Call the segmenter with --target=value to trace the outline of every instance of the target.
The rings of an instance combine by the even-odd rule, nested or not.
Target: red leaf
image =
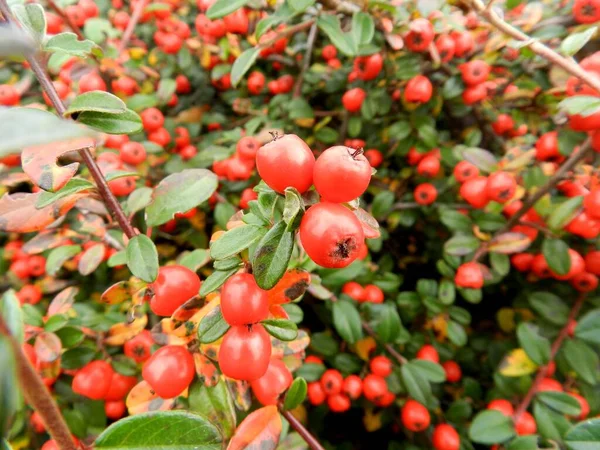
[[[0,231],[23,233],[38,231],[51,224],[70,210],[78,199],[83,197],[88,194],[74,194],[63,198],[44,208],[37,209],[35,205],[41,193],[39,192],[34,194],[24,193],[17,193],[12,195],[6,194],[0,199]]]
[[[78,287],[68,287],[57,294],[50,304],[48,308],[47,316],[49,317],[58,314],[63,314],[70,310],[74,302],[76,296],[79,291]]]
[[[310,283],[310,274],[302,269],[292,269],[287,271],[281,279],[272,289],[268,291],[269,305],[289,303],[304,294]]]
[[[277,447],[282,429],[282,422],[276,406],[267,406],[253,412],[245,418],[243,422],[239,425],[226,450],[272,450]]]
[[[75,174],[79,166],[79,163],[73,163],[63,166],[58,166],[56,163],[58,158],[67,153],[85,148],[93,147],[95,144],[94,140],[90,138],[76,138],[65,141],[28,147],[24,148],[21,155],[22,166],[24,171],[31,179],[34,183],[44,190],[54,192],[62,188]]]

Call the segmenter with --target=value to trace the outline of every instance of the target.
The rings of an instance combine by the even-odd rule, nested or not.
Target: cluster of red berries
[[[22,250],[23,242],[18,240],[7,243],[4,247],[4,252],[3,257],[10,261],[9,271],[22,281],[27,281],[33,277],[43,277],[46,273],[46,259],[40,255],[29,255]],[[26,283],[17,293],[17,297],[21,304],[36,304],[41,300],[43,295],[42,291],[38,285],[31,283]]]
[[[235,153],[229,158],[219,161],[213,162],[213,170],[215,174],[222,178],[232,181],[241,181],[248,180],[251,176],[256,164],[256,156],[261,144],[256,138],[249,136],[244,136],[237,142]]]
[[[357,375],[351,374],[344,378],[337,369],[329,369],[324,372],[319,381],[308,383],[308,398],[310,403],[316,406],[326,402],[331,411],[339,413],[347,411],[351,406],[351,400],[357,400],[362,395],[368,400],[381,407],[386,407],[392,404],[396,398],[395,394],[389,391],[385,378],[392,373],[392,363],[386,356],[377,356],[371,360],[369,366],[371,373],[362,378]],[[321,359],[312,355],[306,358],[305,363],[324,364]]]
[[[369,284],[363,287],[358,282],[346,282],[342,288],[342,293],[347,295],[358,302],[373,303],[383,303],[384,299],[384,293],[377,285]]]
[[[502,113],[498,115],[495,122],[492,123],[492,128],[496,134],[502,136],[506,136],[513,137],[522,136],[526,134],[528,130],[528,126],[526,124],[522,124],[515,128],[515,124],[513,119],[510,115]]]
[[[292,187],[302,194],[308,190],[313,184],[321,197],[321,202],[310,207],[302,219],[300,226],[300,238],[305,251],[314,262],[321,266],[331,268],[339,268],[347,266],[360,255],[364,246],[364,232],[360,222],[350,209],[341,204],[355,199],[362,195],[369,185],[372,169],[368,161],[361,151],[344,146],[334,146],[324,151],[316,161],[312,151],[302,139],[295,135],[285,135],[274,139],[260,148],[255,156],[258,173],[266,184],[277,192],[284,193],[287,188]]]

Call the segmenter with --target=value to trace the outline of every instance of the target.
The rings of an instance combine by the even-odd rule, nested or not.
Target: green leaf
[[[299,13],[303,12],[311,6],[315,4],[316,0],[296,0],[289,2],[289,4],[293,10],[297,13]]]
[[[548,265],[551,270],[559,275],[566,275],[571,268],[571,261],[569,253],[569,246],[564,241],[557,239],[546,238],[542,245],[542,252]]]
[[[34,40],[28,32],[12,22],[7,25],[0,26],[0,57],[15,57],[33,54],[37,48]]]
[[[572,416],[577,416],[581,414],[581,407],[577,399],[570,395],[564,392],[546,391],[537,393],[537,399],[549,407],[562,414]]]
[[[38,198],[36,204],[36,208],[40,209],[50,205],[55,202],[61,199],[81,191],[89,190],[95,188],[95,185],[87,180],[78,178],[71,178],[63,188],[56,192],[50,192],[42,191],[41,195]]]
[[[67,349],[75,347],[82,343],[85,338],[84,334],[78,327],[72,326],[66,326],[56,331],[55,333],[59,338],[63,347]]]
[[[252,264],[254,277],[259,287],[265,290],[272,289],[284,275],[289,263],[294,245],[294,233],[287,230],[287,226],[284,221],[280,221],[269,230],[259,242],[253,256]]]
[[[220,338],[229,330],[230,326],[223,318],[220,306],[217,306],[201,319],[198,329],[198,338],[200,342],[206,344],[214,342]]]
[[[597,368],[600,363],[598,355],[595,351],[582,341],[575,339],[568,339],[563,345],[561,349],[561,353],[571,368],[577,375],[579,377],[587,383],[593,385],[597,383],[598,373]]]
[[[378,337],[380,338],[382,342],[394,342],[398,337],[403,329],[400,317],[394,304],[384,304],[379,319],[377,322],[376,329]]]
[[[308,363],[303,365],[296,371],[296,375],[303,378],[309,382],[319,381],[324,372],[325,372],[326,368],[323,364]]]
[[[138,234],[129,240],[126,250],[127,261],[127,265],[133,275],[149,283],[155,281],[158,274],[159,263],[158,260],[158,252],[152,240],[144,234]]]
[[[97,132],[77,124],[75,122],[62,120],[57,116],[49,112],[32,108],[12,108],[0,107],[0,134],[2,138],[0,142],[0,157],[19,152],[25,147],[47,144],[82,137],[90,137],[95,138],[99,136]],[[31,130],[37,130],[33,134]]]
[[[68,322],[68,317],[62,314],[56,314],[58,315],[51,316],[46,322],[44,326],[44,330],[48,332],[54,332],[59,330],[63,328]]]
[[[235,267],[235,268],[225,271],[216,270],[209,276],[204,280],[201,286],[200,292],[200,296],[204,297],[205,296],[214,291],[224,284],[227,279],[237,272],[239,268]]]
[[[269,334],[278,339],[282,341],[292,341],[296,338],[298,334],[298,330],[296,324],[290,320],[284,319],[269,319],[261,322],[264,327]]]
[[[557,230],[561,229],[569,223],[577,214],[583,203],[583,196],[574,197],[562,203],[552,211],[546,222],[549,228]]]
[[[190,252],[184,253],[178,261],[179,264],[186,267],[195,272],[202,267],[207,264],[210,260],[209,251],[206,249],[197,249]],[[236,266],[232,266],[227,268],[227,270]],[[226,270],[224,269],[217,269],[220,270]]]
[[[412,368],[418,372],[424,377],[430,381],[436,383],[443,383],[446,379],[446,375],[443,367],[439,364],[432,361],[426,360],[420,360],[416,359],[409,363],[412,367]]]
[[[362,338],[363,336],[361,321],[360,316],[355,305],[351,302],[344,300],[337,300],[333,305],[333,323],[335,328],[343,339],[349,343],[352,344]]]
[[[490,253],[490,261],[492,269],[500,276],[505,276],[509,274],[510,270],[510,258],[506,254],[494,253]]]
[[[128,214],[134,214],[140,211],[150,204],[152,200],[153,189],[149,187],[145,186],[135,190],[128,196],[125,207]]]
[[[580,318],[575,329],[575,337],[595,345],[600,345],[600,328],[598,325],[600,322],[600,309],[596,309],[589,312]]]
[[[82,248],[78,245],[69,245],[65,246],[62,246],[52,249],[47,258],[46,259],[46,271],[48,275],[53,276],[59,271],[64,263],[79,253],[80,253]]]
[[[457,346],[461,347],[467,344],[467,335],[465,330],[463,326],[453,321],[448,321],[447,328],[448,338],[451,342]]]
[[[101,50],[100,47],[90,40],[79,41],[75,33],[68,32],[58,34],[50,38],[45,45],[45,50],[49,52],[61,52],[72,56],[85,57],[92,53],[101,54]]]
[[[322,15],[317,20],[317,25],[329,38],[333,43],[337,49],[347,56],[355,56],[358,51],[356,43],[350,36],[342,31],[338,17],[330,15]]]
[[[444,249],[445,253],[455,256],[464,256],[469,254],[473,252],[479,248],[479,240],[473,236],[459,235],[451,238],[444,244]]]
[[[126,252],[125,250],[121,250],[111,255],[107,261],[108,268],[109,267],[114,267],[126,265],[127,261],[127,257]]]
[[[372,202],[371,209],[371,213],[375,218],[382,219],[386,217],[392,210],[393,205],[395,200],[395,196],[393,192],[385,190],[378,193],[374,198]]]
[[[216,426],[200,415],[181,411],[170,411],[168,412],[152,412],[139,414],[122,419],[108,427],[95,441],[94,448],[109,450],[125,449],[132,450],[164,450],[168,449],[179,450],[220,450],[222,446],[222,437]]]
[[[23,5],[16,5],[12,7],[12,11],[16,18],[38,44],[42,42],[46,34],[46,18],[43,7],[40,4],[34,3]]]
[[[368,13],[358,12],[353,15],[352,20],[352,36],[357,47],[363,45],[369,44],[372,40],[374,36],[375,28],[374,22],[372,18]]]
[[[564,438],[567,447],[571,450],[592,450],[600,445],[600,417],[583,421],[573,426],[566,434]]]
[[[432,396],[431,387],[429,382],[422,374],[420,369],[410,364],[403,364],[401,367],[402,380],[410,397],[417,401],[425,406],[427,406],[431,400]]]
[[[212,20],[215,19],[220,18],[234,12],[246,4],[250,0],[218,0],[210,6],[206,13],[207,17]]]
[[[110,114],[102,112],[89,111],[85,111],[78,115],[77,122],[82,123],[100,131],[110,134],[132,134],[142,130],[142,122],[140,116],[132,110],[127,109],[123,112],[118,114]]]
[[[288,231],[293,230],[293,226],[296,219],[301,212],[304,212],[304,203],[301,195],[296,189],[292,187],[285,188],[285,201],[284,205],[283,218],[284,222],[288,225],[286,228]]]
[[[462,150],[461,154],[465,160],[473,164],[477,167],[482,171],[488,173],[492,172],[496,167],[497,163],[497,159],[492,153],[487,150],[475,147],[470,147]]]
[[[455,285],[453,281],[446,279],[441,280],[438,292],[438,298],[442,304],[446,305],[450,305],[454,303],[455,299],[456,293]]]
[[[24,330],[23,315],[19,301],[14,290],[9,288],[2,296],[0,303],[0,315],[6,323],[11,334],[18,342],[22,343],[24,340]]]
[[[152,201],[146,208],[147,222],[148,226],[156,226],[161,225],[174,218],[175,214],[186,212],[208,200],[216,190],[218,185],[218,178],[214,173],[206,169],[187,169],[180,172],[172,174],[163,179],[156,187],[152,196]]]
[[[536,435],[527,435],[525,436],[519,436],[512,440],[511,440],[507,450],[539,450],[538,441],[539,437]]]
[[[230,392],[224,380],[220,379],[218,383],[214,386],[210,387],[199,381],[193,384],[190,389],[188,398],[190,410],[204,416],[219,427],[224,437],[228,438],[232,436],[236,427],[236,413],[233,400]]]
[[[244,225],[232,229],[228,231],[216,241],[211,244],[210,253],[212,258],[216,260],[228,258],[241,252],[259,240],[264,234],[264,229],[251,225]]]
[[[444,209],[440,209],[439,214],[441,222],[452,231],[457,231],[466,232],[470,231],[472,227],[472,223],[469,217],[454,210]]]
[[[533,409],[533,413],[539,434],[544,438],[559,442],[562,441],[562,437],[566,432],[570,426],[570,424],[566,418],[561,414],[551,410],[539,402],[534,402]]]
[[[164,78],[160,80],[156,93],[158,101],[162,104],[165,104],[169,102],[176,91],[176,83],[174,79],[168,78]]]
[[[119,114],[124,113],[127,109],[125,103],[119,98],[114,95],[104,91],[91,91],[79,95],[75,97],[64,114],[65,118],[73,114],[88,111],[111,114]]]
[[[80,347],[73,348],[63,353],[60,361],[62,369],[70,370],[77,369],[82,367],[93,360],[96,354],[96,350],[89,347],[82,346]]]
[[[0,366],[3,370],[0,370],[0,436],[7,436],[13,417],[19,406],[19,386],[15,371],[16,364],[10,342],[6,336],[0,334]]]
[[[286,394],[284,401],[284,409],[289,410],[294,409],[302,403],[306,397],[307,393],[307,383],[305,379],[298,377],[293,381]]]
[[[476,415],[469,429],[469,436],[472,441],[482,444],[490,445],[504,442],[515,436],[514,426],[510,418],[506,416],[499,411],[495,410],[485,410]]]
[[[140,112],[148,108],[154,107],[158,105],[158,99],[156,95],[150,94],[136,94],[126,99],[126,104],[128,108],[136,112]]]
[[[260,47],[253,47],[246,50],[240,55],[236,59],[233,64],[231,71],[231,84],[235,88],[255,62],[260,52]]]
[[[581,32],[568,35],[561,43],[560,48],[559,47],[560,52],[568,56],[572,56],[576,54],[580,49],[584,47],[587,42],[592,38],[597,31],[596,27],[591,27]]]
[[[582,95],[580,96],[567,97],[558,104],[558,107],[569,114],[578,114],[584,117],[592,115],[600,110],[600,99],[597,97]]]
[[[551,345],[548,339],[540,335],[538,327],[534,324],[523,322],[517,328],[517,335],[520,345],[525,351],[528,357],[539,366],[545,365],[550,361],[551,353]]]
[[[530,294],[528,300],[532,307],[538,314],[551,323],[558,326],[564,326],[567,322],[569,311],[569,307],[557,296],[551,293],[545,292],[535,292]]]

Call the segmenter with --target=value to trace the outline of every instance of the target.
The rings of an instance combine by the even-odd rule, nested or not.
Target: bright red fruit
[[[583,272],[570,279],[571,285],[580,292],[589,292],[593,291],[597,288],[599,280],[597,276],[587,272]]]
[[[588,416],[590,412],[590,408],[589,404],[585,398],[578,394],[573,392],[569,394],[576,399],[580,405],[581,411],[581,413],[575,418],[578,420],[583,420]]]
[[[483,287],[484,281],[483,274],[478,262],[468,262],[461,265],[457,270],[455,277],[455,283],[458,287],[475,289],[479,289]]]
[[[239,380],[253,381],[261,377],[266,373],[269,363],[271,355],[271,341],[269,335],[261,324],[256,324],[251,326],[234,326],[229,329],[225,335],[221,344],[219,351],[218,359],[221,370],[225,376]]]
[[[384,294],[382,290],[377,285],[370,284],[364,287],[363,298],[363,302],[376,303],[383,303],[384,299]]]
[[[316,189],[324,201],[339,203],[349,202],[361,196],[368,187],[371,177],[371,166],[361,150],[357,150],[344,146],[334,146],[324,151],[318,158],[314,166],[313,181]]]
[[[504,399],[497,399],[492,401],[487,405],[487,409],[495,410],[499,411],[506,416],[511,417],[514,413],[514,408],[512,404],[508,400]]]
[[[239,205],[241,209],[245,209],[248,208],[249,204],[250,201],[257,200],[258,196],[258,194],[251,188],[245,188],[240,197]]]
[[[322,57],[327,61],[336,58],[337,54],[337,49],[334,45],[331,44],[325,45],[322,50]]]
[[[350,281],[344,284],[341,292],[349,296],[353,299],[360,302],[364,300],[364,289],[359,283]]]
[[[126,196],[135,190],[136,187],[135,178],[131,176],[123,177],[107,182],[112,193],[116,196]]]
[[[316,406],[322,404],[326,400],[327,394],[325,393],[321,384],[319,381],[315,382],[308,383],[307,390],[307,396],[311,404]]]
[[[342,389],[344,393],[348,395],[352,399],[358,399],[362,393],[363,383],[361,378],[357,375],[348,375],[344,380]]]
[[[510,115],[506,114],[499,114],[496,119],[496,120],[492,125],[494,132],[499,135],[503,135],[513,130],[514,126],[514,121]]]
[[[441,166],[439,158],[434,155],[428,155],[421,160],[418,164],[417,169],[418,174],[423,176],[430,177],[435,177],[439,172]]]
[[[564,390],[562,386],[558,381],[551,378],[545,378],[543,379],[542,379],[538,386],[538,392],[554,391],[555,392],[563,392]]]
[[[194,359],[192,355],[185,347],[176,345],[167,345],[156,351],[144,365],[142,371],[142,377],[151,387],[158,396],[162,398],[173,398],[179,395],[190,385],[194,378],[195,374],[195,368]]]
[[[529,271],[532,265],[535,256],[531,254],[527,253],[519,253],[511,256],[510,260],[512,265],[520,272],[525,272]]]
[[[114,371],[110,383],[110,387],[104,399],[108,401],[115,401],[120,400],[126,397],[129,392],[137,383],[137,378],[133,376],[126,376]]]
[[[364,241],[364,234],[362,226],[355,215],[347,208],[338,204],[322,202],[310,207],[302,219],[300,227],[300,238],[305,251],[314,262],[323,267],[330,268],[339,268],[346,267],[357,258]]]
[[[466,85],[471,86],[477,85],[484,82],[488,77],[490,73],[491,68],[487,62],[480,60],[472,60],[459,66],[460,72],[461,70],[462,78]]]
[[[451,60],[454,56],[455,52],[455,48],[456,46],[454,40],[448,35],[440,35],[436,40],[435,44],[441,60],[443,62],[447,62]]]
[[[236,146],[236,152],[240,158],[248,160],[255,161],[257,153],[260,147],[260,142],[256,138],[249,136],[245,136],[239,140]]]
[[[584,199],[583,205],[588,216],[589,217],[596,220],[600,220],[600,189],[595,189],[585,196]]]
[[[107,89],[106,83],[104,81],[97,72],[91,72],[79,78],[79,83],[78,85],[80,94],[87,92],[99,90],[102,91],[106,91]]]
[[[265,83],[265,76],[261,72],[255,71],[249,74],[247,82],[248,91],[253,95],[257,95],[261,93],[264,87]]]
[[[144,330],[124,344],[124,354],[139,363],[147,360],[151,355],[151,347],[154,343],[151,332],[147,330]]]
[[[387,383],[384,378],[378,375],[372,374],[368,374],[363,380],[363,393],[365,397],[371,402],[375,402],[383,397],[388,391]]]
[[[596,0],[574,0],[573,6],[572,13],[575,19],[579,23],[587,24],[594,23],[600,21],[600,3]]]
[[[409,102],[426,103],[431,99],[433,91],[433,87],[429,79],[425,76],[421,75],[418,75],[413,78],[409,80],[405,88],[404,95],[405,101]]]
[[[110,364],[105,361],[96,360],[89,363],[79,370],[74,377],[72,383],[73,392],[95,400],[104,399],[109,390],[113,372]]]
[[[501,203],[505,203],[513,197],[516,191],[517,185],[516,181],[513,175],[507,172],[499,171],[490,174],[487,180],[486,191],[488,199]]]
[[[221,291],[221,309],[224,320],[231,325],[240,325],[257,323],[267,318],[269,311],[269,305],[267,291],[262,289],[257,285],[253,275],[246,273],[233,274],[224,284]]]
[[[146,157],[146,151],[144,147],[141,143],[131,141],[126,143],[121,146],[120,151],[120,158],[124,163],[133,165],[137,165],[145,161]]]
[[[437,196],[437,189],[432,184],[428,183],[422,183],[415,188],[414,195],[415,200],[418,204],[423,205],[427,205],[431,204],[436,200]]]
[[[313,172],[315,161],[312,151],[304,141],[296,135],[288,134],[275,139],[259,148],[256,157],[256,166],[260,176],[268,186],[280,193],[284,193],[286,187],[295,187],[301,194],[309,189],[313,182]]]
[[[524,412],[515,423],[515,430],[519,436],[535,434],[537,430],[537,426],[535,420],[531,414],[527,412]]]
[[[352,113],[359,111],[361,108],[362,104],[366,97],[366,92],[361,88],[357,88],[349,89],[342,97],[342,104],[346,110]]]
[[[334,395],[340,393],[342,389],[344,381],[343,377],[339,371],[335,369],[327,369],[323,374],[320,381],[324,392],[328,395]]]
[[[462,372],[459,364],[454,361],[450,360],[443,363],[442,366],[445,372],[446,376],[446,380],[451,383],[455,383],[460,381],[462,377]]]
[[[475,178],[479,175],[479,170],[476,166],[471,163],[467,161],[461,161],[456,165],[454,169],[453,174],[455,178],[459,183],[463,183],[468,180]]]
[[[3,84],[0,87],[0,105],[5,106],[14,106],[18,104],[20,100],[20,95],[16,88],[13,85]]]
[[[430,415],[426,407],[414,400],[407,400],[403,406],[401,412],[401,419],[404,426],[409,430],[415,432],[421,432],[428,428],[430,424]]]
[[[392,373],[393,366],[391,360],[385,356],[381,355],[375,357],[370,361],[369,366],[370,369],[373,374],[378,375],[382,377],[386,377]]]
[[[358,75],[359,78],[364,81],[367,81],[375,79],[381,71],[383,67],[383,59],[382,54],[376,53],[372,55],[357,57],[354,61],[354,69]]]
[[[426,344],[421,347],[417,353],[416,356],[417,359],[426,360],[433,361],[431,362],[439,363],[439,355],[436,349],[432,345]]]
[[[591,251],[586,254],[585,259],[585,265],[586,271],[595,275],[600,275],[600,251]]]
[[[409,33],[403,38],[408,49],[414,52],[422,52],[426,51],[433,40],[434,36],[434,30],[432,24],[426,18],[419,18],[411,21],[409,24]]]
[[[380,166],[383,162],[384,158],[383,154],[378,150],[376,149],[370,149],[365,151],[364,155],[370,163],[371,167],[376,168]]]
[[[351,406],[351,402],[348,396],[341,394],[335,394],[328,397],[327,402],[329,409],[333,412],[337,412],[339,413],[347,411]]]
[[[450,425],[446,424],[438,424],[434,429],[432,437],[432,444],[435,450],[460,450],[460,437],[456,430]]]
[[[105,404],[105,413],[108,419],[117,420],[124,416],[126,411],[126,406],[125,401],[121,400],[115,401],[107,401]]]
[[[140,116],[142,120],[144,130],[147,132],[155,131],[159,129],[163,126],[165,118],[161,111],[156,108],[152,107],[145,110],[141,112]]]
[[[291,384],[293,380],[292,374],[282,361],[278,359],[271,359],[266,372],[263,376],[251,382],[251,387],[256,397],[261,404],[265,405],[276,405],[279,397]]]
[[[489,200],[487,196],[487,189],[486,189],[488,180],[487,177],[482,176],[478,176],[465,181],[462,185],[459,191],[460,196],[476,209],[482,208],[488,204]]]
[[[25,304],[29,304],[33,305],[37,304],[41,300],[43,295],[41,289],[37,285],[27,284],[22,287],[17,293],[16,295],[21,305]]]
[[[198,294],[201,286],[201,282],[197,274],[184,266],[174,265],[160,267],[156,280],[150,286],[154,295],[152,297],[150,301],[150,307],[155,314],[161,316],[171,316],[176,309],[190,299]]]

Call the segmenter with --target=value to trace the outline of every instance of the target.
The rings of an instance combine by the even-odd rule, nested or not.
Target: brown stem
[[[142,16],[143,12],[148,0],[139,0],[135,7],[135,8],[121,39],[118,49],[118,53],[119,55],[126,49],[138,23]]]
[[[52,9],[63,21],[67,23],[68,27],[74,32],[79,40],[85,40],[85,37],[82,32],[79,26],[73,22],[71,18],[67,15],[63,9],[52,0],[47,0],[47,3],[50,9]]]
[[[22,347],[10,332],[2,316],[0,314],[0,333],[7,338],[12,348],[15,359],[18,379],[21,386],[21,390],[27,403],[33,407],[41,417],[47,430],[50,435],[56,442],[61,450],[76,450],[76,446],[72,438],[70,431],[50,393],[23,351]]]
[[[287,36],[292,35],[298,32],[311,27],[316,21],[314,18],[305,22],[300,23],[285,29],[276,34],[273,38],[259,44],[257,47],[258,48],[262,49],[270,47],[276,43],[280,39]]]
[[[505,21],[495,12],[493,8],[487,8],[482,0],[469,0],[470,6],[491,24],[504,33],[519,41],[526,42],[526,45],[535,53],[543,57],[553,63],[561,67],[569,73],[580,79],[598,91],[600,91],[600,78],[598,78],[582,68],[573,60],[562,56],[544,44],[536,40],[520,30]]]
[[[573,151],[567,160],[544,185],[524,201],[522,206],[508,221],[505,226],[496,232],[495,237],[508,231],[514,226],[519,223],[520,219],[545,195],[557,184],[582,160],[583,160],[591,149],[591,140],[587,139],[579,149]],[[477,261],[484,256],[485,252],[481,252],[472,260]]]
[[[316,22],[311,26],[309,33],[307,41],[306,51],[304,57],[303,65],[300,74],[297,79],[293,91],[293,97],[299,97],[301,94],[302,85],[304,76],[310,65],[314,45],[316,40],[318,29]]]
[[[576,318],[583,305],[586,297],[585,294],[581,294],[573,305],[569,314],[568,321],[558,334],[551,347],[550,359],[547,365],[540,368],[529,390],[521,402],[517,407],[513,416],[514,423],[516,423],[524,412],[527,410],[538,390],[540,384],[544,378],[546,378],[548,371],[548,366],[555,358],[562,344],[568,335],[569,323]]]
[[[399,365],[404,365],[408,360],[399,353],[395,350],[391,344],[385,343],[383,345],[387,352],[396,360]],[[362,322],[362,327],[368,335],[372,336],[377,342],[379,338],[373,329],[366,322]]]
[[[278,407],[279,411],[284,417],[290,425],[304,440],[312,450],[325,450],[323,446],[319,442],[304,426],[290,411],[284,410],[280,404]]]

